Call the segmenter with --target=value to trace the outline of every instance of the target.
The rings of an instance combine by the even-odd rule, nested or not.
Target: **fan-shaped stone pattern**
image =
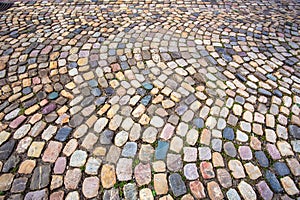
[[[0,149],[2,172],[0,189],[7,197],[22,198],[23,191],[27,192],[25,198],[43,198],[49,194],[50,198],[77,199],[81,196],[108,199],[128,198],[132,199],[175,198],[187,199],[208,197],[212,199],[232,198],[263,199],[299,197],[297,178],[299,174],[298,146],[299,112],[299,34],[297,16],[299,6],[294,2],[245,2],[231,1],[143,2],[135,3],[128,1],[122,2],[102,1],[46,2],[39,1],[17,4],[1,16],[0,51]],[[18,178],[20,174],[28,174],[28,179]],[[240,181],[247,176],[251,181]],[[289,21],[287,15],[296,20]],[[30,180],[30,188],[25,188]]]

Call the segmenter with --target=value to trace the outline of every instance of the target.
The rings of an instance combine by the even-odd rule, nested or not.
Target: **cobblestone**
[[[300,199],[299,186],[300,167],[299,160],[300,119],[299,26],[299,2],[294,0],[282,1],[200,0],[172,1],[131,0],[119,1],[93,0],[89,1],[77,0],[46,0],[15,2],[11,8],[1,13],[0,34],[0,181],[1,199],[147,199],[263,199]]]

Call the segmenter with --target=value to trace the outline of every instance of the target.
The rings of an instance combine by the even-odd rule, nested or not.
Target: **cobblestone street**
[[[22,2],[16,1],[10,9],[0,12],[0,199],[21,200],[75,200],[79,199],[130,200],[191,200],[196,199],[263,200],[300,200],[300,0],[294,0],[164,0],[121,0],[117,1],[99,0],[63,0],[35,1],[27,0]]]

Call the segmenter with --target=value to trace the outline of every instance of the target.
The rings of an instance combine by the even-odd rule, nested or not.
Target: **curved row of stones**
[[[268,24],[260,13],[266,9],[269,14],[275,12],[272,7],[264,6],[248,10],[242,6],[235,10],[223,9],[224,5],[212,8],[203,5],[173,4],[169,8],[162,4],[137,4],[133,6],[123,4],[99,5],[90,2],[58,3],[28,3],[25,12],[21,3],[2,16],[0,57],[1,111],[0,155],[2,172],[0,178],[0,189],[3,198],[20,199],[76,199],[87,198],[110,199],[199,199],[203,198],[218,199],[287,199],[299,197],[299,141],[300,137],[299,104],[299,47],[297,43],[299,39],[298,21],[288,22],[285,15],[295,16],[297,8],[293,4],[295,12],[286,7],[282,8],[282,14],[274,15],[274,22]]]

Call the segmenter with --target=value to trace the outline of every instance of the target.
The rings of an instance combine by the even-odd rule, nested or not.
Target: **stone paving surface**
[[[0,199],[69,199],[113,199],[168,200],[215,199],[247,200],[262,199],[300,199],[300,61],[300,5],[299,1],[270,0],[252,1],[233,0],[137,1],[62,1],[17,1],[12,8],[0,14],[0,26]]]

